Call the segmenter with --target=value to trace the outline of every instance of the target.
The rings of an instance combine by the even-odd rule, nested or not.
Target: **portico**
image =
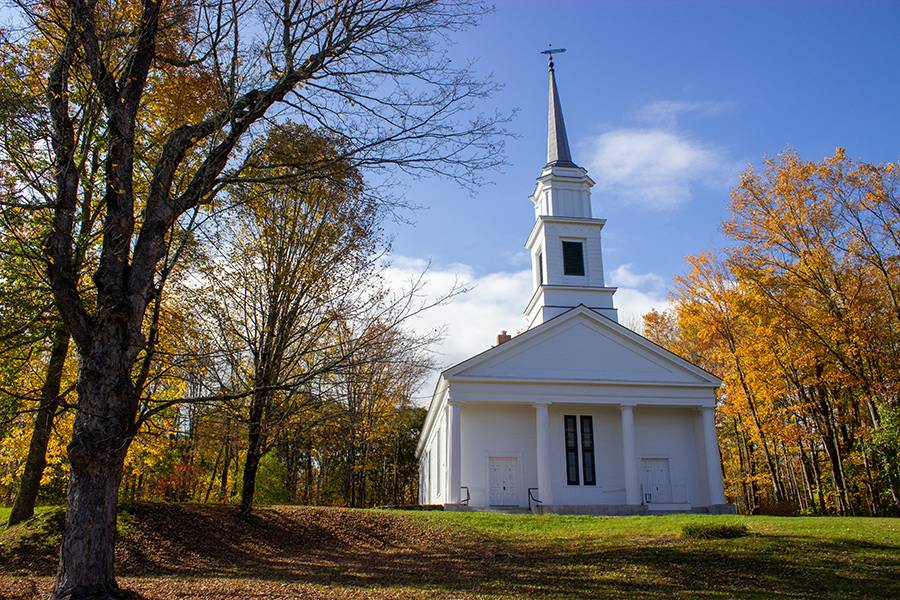
[[[446,384],[446,403],[431,426],[434,441],[446,440],[446,454],[422,444],[423,471],[431,470],[439,476],[446,455],[445,484],[422,478],[422,501],[445,504],[452,508],[531,508],[536,512],[608,514],[631,514],[669,510],[726,512],[715,432],[713,398],[709,387],[682,385],[664,401],[650,397],[656,386],[627,386],[623,384],[575,383],[556,391],[553,398],[523,398],[522,386],[537,387],[536,382],[490,381],[483,377],[450,376]],[[547,381],[532,393],[537,395],[559,385]],[[500,483],[491,480],[497,471],[504,470]],[[445,496],[434,495],[437,489],[445,489]]]

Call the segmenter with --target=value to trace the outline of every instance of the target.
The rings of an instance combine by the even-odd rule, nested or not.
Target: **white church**
[[[607,515],[657,513],[666,511],[733,512],[723,495],[722,473],[714,423],[715,391],[722,382],[716,377],[619,324],[614,301],[615,288],[604,285],[602,232],[606,220],[592,217],[591,190],[593,183],[586,170],[573,162],[567,139],[551,54],[549,66],[549,107],[547,160],[531,196],[536,220],[524,244],[532,257],[533,293],[525,304],[527,330],[513,337],[501,333],[495,346],[444,371],[438,380],[417,448],[420,470],[419,503],[444,505],[447,510],[498,510]]]

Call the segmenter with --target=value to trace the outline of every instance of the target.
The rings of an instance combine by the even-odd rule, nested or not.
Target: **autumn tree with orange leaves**
[[[730,216],[724,224],[725,233],[734,243],[728,250],[688,257],[689,271],[677,279],[672,311],[645,316],[645,331],[651,339],[720,374],[724,381],[719,400],[718,425],[729,498],[744,512],[895,514],[900,510],[898,374],[900,366],[900,168],[896,162],[876,165],[853,161],[840,149],[819,163],[804,161],[793,151],[767,161],[761,173],[749,167],[732,193]]]

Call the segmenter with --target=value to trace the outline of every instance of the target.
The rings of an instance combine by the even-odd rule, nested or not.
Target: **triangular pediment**
[[[613,321],[585,307],[579,307],[522,334],[500,346],[495,347],[446,371],[445,377],[463,377],[538,380],[563,380],[604,382],[715,385],[721,383],[717,378]]]

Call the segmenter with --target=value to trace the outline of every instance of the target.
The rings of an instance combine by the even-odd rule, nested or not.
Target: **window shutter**
[[[542,285],[544,282],[543,267],[542,252],[538,252],[537,255],[538,282],[539,285]]]
[[[579,480],[578,446],[577,445],[577,424],[576,417],[571,415],[564,415],[566,456],[567,483],[570,485],[579,485]]]
[[[581,439],[582,451],[583,479],[584,485],[596,485],[594,457],[593,429],[591,416],[581,416]]]
[[[584,267],[583,243],[574,241],[562,241],[563,253],[564,275],[584,276],[585,272]]]

